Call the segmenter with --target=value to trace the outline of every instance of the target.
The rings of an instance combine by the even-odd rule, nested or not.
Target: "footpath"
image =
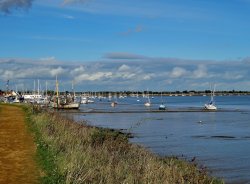
[[[27,129],[25,122],[25,115],[22,109],[16,106],[4,105],[0,105],[0,184],[17,184],[21,183],[30,184],[38,183],[39,174],[39,170],[36,163],[35,158],[36,147],[33,138]]]

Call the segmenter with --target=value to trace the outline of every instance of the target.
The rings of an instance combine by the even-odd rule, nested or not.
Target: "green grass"
[[[42,134],[34,122],[32,118],[36,116],[38,114],[33,109],[27,106],[23,106],[23,110],[25,111],[26,117],[26,122],[30,131],[34,134],[35,142],[37,146],[37,149],[36,160],[38,164],[42,170],[43,173],[40,179],[40,183],[45,184],[57,184],[65,183],[65,177],[58,171],[58,167],[56,161],[56,153],[52,150],[48,148],[48,144],[43,140]]]
[[[186,183],[195,183],[199,184],[204,183],[224,183],[221,181],[208,176],[206,171],[197,168],[195,164],[191,163],[172,157],[161,158],[151,153],[147,150],[137,145],[130,144],[127,137],[119,132],[78,124],[61,117],[56,113],[38,113],[32,114],[30,109],[26,108],[26,112],[29,126],[36,137],[38,160],[44,171],[44,175],[41,179],[41,183],[131,183]]]

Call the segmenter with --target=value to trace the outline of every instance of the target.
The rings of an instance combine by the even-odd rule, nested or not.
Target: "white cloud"
[[[142,78],[144,80],[150,80],[156,75],[154,74],[150,73],[152,74],[144,74]]]
[[[123,79],[132,79],[136,77],[136,74],[134,73],[124,72],[126,73],[122,73],[121,76]]]
[[[83,81],[95,81],[108,79],[112,77],[112,72],[96,72],[98,73],[88,74],[82,74],[76,77],[75,76],[75,80],[78,84],[79,83]]]
[[[193,77],[197,79],[200,78],[208,77],[207,69],[205,65],[199,65],[196,71],[195,69],[193,72]]]
[[[82,65],[78,67],[71,70],[70,74],[74,76],[74,75],[78,75],[84,73],[85,71],[85,69]]]
[[[65,74],[66,75],[67,74],[65,69],[61,68],[63,67],[57,67],[59,68],[52,69],[50,70],[50,74],[54,77],[60,75],[61,74]]]
[[[243,73],[233,72],[226,72],[223,74],[223,78],[229,80],[238,80],[243,78],[244,77]]]
[[[112,72],[98,72],[90,76],[89,80],[93,80],[91,81],[96,80],[111,78],[112,76]]]
[[[211,63],[202,61],[192,61],[186,62],[186,60],[177,61],[172,59],[158,60],[157,58],[147,59],[139,62],[137,59],[128,61],[126,60],[118,61],[113,59],[106,61],[91,62],[79,63],[65,62],[56,61],[55,64],[43,64],[47,61],[54,60],[54,57],[48,57],[41,60],[21,59],[0,59],[0,90],[5,85],[3,81],[10,80],[16,83],[20,80],[32,89],[33,87],[33,80],[37,79],[44,80],[55,80],[55,76],[58,75],[58,79],[64,84],[65,88],[71,89],[71,80],[75,80],[78,84],[82,82],[86,85],[78,85],[80,90],[82,88],[86,89],[93,88],[97,90],[116,89],[126,90],[127,89],[145,89],[145,86],[149,86],[156,90],[161,89],[163,85],[166,85],[168,90],[188,90],[191,88],[195,90],[201,90],[208,89],[211,82],[217,84],[219,90],[228,89],[232,86],[232,88],[245,90],[246,89],[250,90],[249,86],[245,85],[250,78],[250,72],[247,70],[246,63],[242,61],[229,62],[221,61],[211,61]]]
[[[127,65],[124,64],[122,65],[118,68],[118,72],[130,71],[128,70],[132,69]]]
[[[80,75],[76,77],[75,77],[74,81],[77,83],[79,83],[86,80],[89,80],[89,75],[87,74],[82,74]]]
[[[184,68],[178,67],[174,67],[170,74],[170,77],[174,78],[178,78],[182,77],[188,73],[188,71]]]
[[[4,80],[15,79],[15,75],[14,71],[7,70],[2,73],[2,77]]]
[[[51,57],[40,58],[41,61],[55,61],[57,59],[53,56],[49,56]]]
[[[51,56],[50,57],[40,58],[40,63],[42,64],[51,65],[59,63],[58,62],[56,58],[57,57]]]

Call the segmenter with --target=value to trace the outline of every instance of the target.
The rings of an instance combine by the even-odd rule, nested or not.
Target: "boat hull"
[[[52,103],[51,106],[52,108],[59,109],[79,109],[80,105],[80,103],[76,103],[64,104],[60,104]]]
[[[205,104],[204,108],[207,110],[217,110],[217,107],[215,105],[211,104]]]
[[[166,106],[164,105],[160,105],[159,108],[159,110],[166,110]]]

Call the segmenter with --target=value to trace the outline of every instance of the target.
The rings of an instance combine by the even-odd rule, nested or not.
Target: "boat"
[[[151,105],[151,103],[150,102],[146,102],[144,105],[147,107],[150,107]]]
[[[140,102],[138,91],[137,92],[137,96],[136,94],[137,102]]]
[[[88,104],[88,98],[84,96],[81,96],[81,102],[79,103],[84,104]]]
[[[110,100],[112,100],[111,105],[113,107],[114,107],[118,104],[117,99],[117,95],[115,93],[113,101],[111,96]]]
[[[53,102],[50,103],[52,108],[59,109],[79,109],[80,105],[80,103],[79,102],[75,102],[74,94],[73,96],[69,95],[66,92],[65,96],[59,96],[59,84],[57,80],[57,76],[56,78],[56,96],[54,96],[54,98]]]
[[[146,108],[147,107],[150,107],[151,105],[150,98],[149,97],[149,93],[148,91],[147,97],[148,101],[144,104]]]
[[[14,98],[13,103],[20,103],[19,95],[20,96],[18,93],[17,88],[16,86],[16,91],[14,93],[14,91],[11,93],[15,94],[15,100]]]
[[[111,103],[111,107],[115,107],[117,105],[117,101],[116,103],[115,101]]]
[[[214,101],[215,85],[214,84],[214,89],[212,90],[211,91],[211,97],[210,102],[204,105],[204,108],[207,110],[217,110],[217,108]]]
[[[159,106],[159,110],[166,110],[166,106],[163,104],[162,104]]]
[[[162,93],[161,94],[161,103],[159,107],[159,110],[166,110],[166,106],[163,104]]]
[[[13,101],[13,103],[20,103],[20,101],[17,95]]]
[[[51,104],[51,107],[57,109],[79,109],[80,105],[80,104],[75,102],[71,103],[73,102],[69,103],[63,103],[59,101],[57,102],[55,102]]]

